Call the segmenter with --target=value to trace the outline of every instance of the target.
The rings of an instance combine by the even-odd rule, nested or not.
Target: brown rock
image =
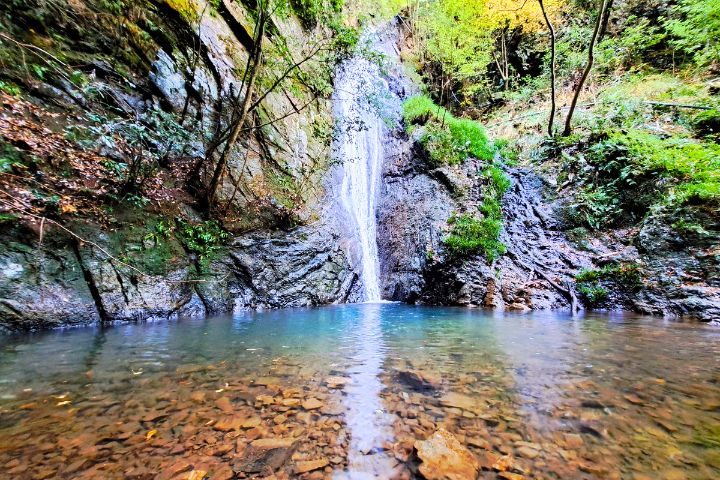
[[[255,416],[243,422],[242,427],[242,428],[247,429],[251,429],[257,427],[261,424],[261,419],[259,416]]]
[[[329,463],[329,459],[319,459],[321,460],[303,461],[297,462],[293,473],[297,474],[304,473],[326,467]]]
[[[203,403],[205,400],[205,392],[193,392],[190,397],[193,402],[199,403]]]
[[[219,420],[213,427],[215,429],[219,431],[224,431],[226,432],[232,430],[240,430],[243,426],[246,419],[242,417],[237,417],[231,416]]]
[[[295,438],[265,438],[256,440],[251,443],[251,447],[255,448],[264,449],[271,449],[288,447],[292,445],[296,440]]]
[[[572,448],[578,448],[583,445],[583,440],[581,436],[577,434],[565,434],[565,440],[569,447]]]
[[[233,412],[233,409],[228,398],[226,397],[220,397],[215,403],[216,407],[223,411],[224,413],[228,413],[228,414]]]
[[[441,405],[448,407],[452,407],[466,410],[475,411],[478,409],[478,403],[476,399],[467,395],[452,392],[447,394],[440,398]]]
[[[273,420],[275,424],[280,425],[287,421],[287,416],[281,414],[281,415],[276,416]]]
[[[342,377],[337,376],[333,377],[327,377],[326,382],[329,388],[341,388],[348,384],[352,384],[355,382],[351,378],[347,377]]]
[[[539,451],[530,447],[526,446],[525,446],[518,448],[516,451],[518,455],[525,458],[532,459],[536,458],[539,454]]]
[[[319,408],[323,406],[323,402],[320,401],[314,398],[310,398],[302,404],[302,407],[306,410],[311,410]]]
[[[411,387],[417,390],[436,390],[441,387],[442,377],[428,372],[422,372],[414,370],[402,370],[398,372],[399,380]]]
[[[507,470],[513,466],[513,462],[512,458],[507,455],[498,458],[492,466],[493,469],[501,472]]]
[[[202,470],[192,470],[187,478],[187,480],[202,480],[205,476],[207,472]]]
[[[460,443],[451,433],[443,429],[439,429],[425,441],[416,441],[414,445],[418,452],[418,456],[423,462],[419,470],[427,480],[438,480],[446,478],[450,480],[474,480],[479,467],[479,463],[476,457],[464,447]]]
[[[488,450],[492,450],[492,446],[489,441],[488,441],[483,438],[468,438],[467,441],[468,444],[476,447]]]
[[[500,473],[499,472],[498,476],[507,480],[521,480],[524,478],[523,475],[513,473],[505,471]]]
[[[301,443],[298,439],[290,438],[268,438],[253,441],[248,449],[245,450],[241,459],[232,468],[235,473],[259,473],[268,466],[274,471],[283,466],[293,455]]]
[[[225,465],[215,472],[210,478],[210,480],[229,480],[235,477],[235,473],[231,470],[229,466]]]

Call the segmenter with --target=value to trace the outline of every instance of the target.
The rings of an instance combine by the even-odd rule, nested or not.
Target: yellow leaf
[[[63,214],[64,213],[77,213],[77,208],[72,205],[66,204],[62,204],[61,206]]]
[[[57,406],[62,406],[67,405],[71,403],[70,401],[62,401],[57,404]]]
[[[155,436],[157,432],[158,431],[153,429],[148,432],[146,436],[146,439],[149,440],[154,436]]]

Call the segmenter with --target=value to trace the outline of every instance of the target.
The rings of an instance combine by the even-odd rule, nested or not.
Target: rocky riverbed
[[[573,332],[572,322],[544,317],[487,317],[479,311],[470,318],[460,310],[417,310],[410,307],[369,305],[294,313],[302,329],[315,326],[315,340],[293,333],[280,311],[232,321],[220,319],[175,326],[117,327],[91,339],[95,349],[75,361],[63,338],[47,337],[40,347],[17,343],[4,346],[0,466],[6,476],[21,479],[56,478],[166,479],[299,478],[424,478],[431,479],[614,478],[713,479],[720,469],[716,448],[720,391],[712,362],[717,353],[712,328],[679,324],[663,328],[648,319],[616,318],[614,327],[606,318],[586,318],[586,333]],[[61,369],[51,375],[37,374],[33,378],[10,373],[12,366],[29,375],[36,364],[14,365],[7,353],[16,349],[29,362],[41,354]],[[343,340],[363,322],[381,322],[358,331],[356,340]],[[512,324],[515,336],[499,332],[498,322]],[[162,353],[182,343],[187,351]],[[425,334],[416,334],[418,314]],[[378,352],[367,356],[364,342]],[[196,348],[214,342],[214,351]],[[217,327],[236,323],[232,331]]]

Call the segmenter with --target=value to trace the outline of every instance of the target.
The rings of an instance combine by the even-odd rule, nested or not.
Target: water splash
[[[342,181],[339,192],[339,200],[347,218],[347,224],[361,248],[362,280],[364,287],[364,301],[380,301],[379,269],[376,216],[376,202],[384,153],[382,140],[386,127],[383,118],[389,120],[396,117],[400,107],[389,91],[387,82],[382,78],[378,67],[362,58],[353,58],[344,63],[340,68],[336,77],[334,105],[335,115],[341,133],[334,147],[336,156],[342,163]]]

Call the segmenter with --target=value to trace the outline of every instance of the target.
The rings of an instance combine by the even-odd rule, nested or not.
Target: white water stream
[[[399,110],[399,102],[389,91],[387,82],[382,78],[378,67],[361,58],[352,58],[340,67],[335,83],[334,111],[341,132],[334,147],[336,157],[342,164],[342,180],[339,192],[339,200],[346,217],[346,223],[352,235],[359,243],[361,249],[362,279],[365,301],[380,301],[379,270],[376,216],[377,197],[384,154],[382,139],[387,126],[381,117],[396,118]]]

